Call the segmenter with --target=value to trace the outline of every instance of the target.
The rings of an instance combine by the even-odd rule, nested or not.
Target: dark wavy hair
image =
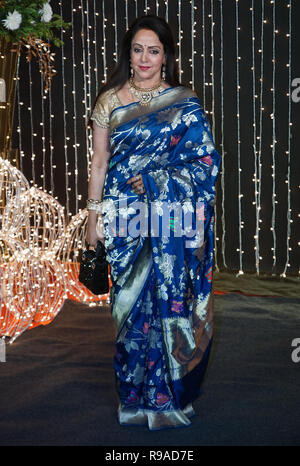
[[[164,18],[153,15],[146,15],[135,19],[125,34],[121,46],[119,59],[116,66],[108,80],[102,87],[99,92],[98,96],[104,92],[112,88],[120,89],[130,77],[130,55],[132,39],[137,32],[141,29],[146,29],[154,31],[163,45],[166,59],[165,72],[165,81],[171,86],[180,86],[178,68],[176,60],[176,48],[171,28]]]

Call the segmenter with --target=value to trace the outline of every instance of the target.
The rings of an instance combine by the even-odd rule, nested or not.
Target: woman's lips
[[[142,71],[146,71],[146,70],[150,69],[150,66],[139,66],[139,67]]]

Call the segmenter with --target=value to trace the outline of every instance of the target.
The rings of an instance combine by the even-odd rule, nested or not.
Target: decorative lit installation
[[[8,240],[13,239],[14,245],[18,245],[16,253],[9,263],[10,269],[6,282],[13,298],[17,312],[14,317],[18,317],[13,333],[11,342],[27,328],[51,322],[63,305],[64,301],[63,270],[60,263],[54,260],[64,235],[65,225],[64,208],[51,196],[38,188],[32,187],[23,193],[19,198],[21,225],[7,236]],[[15,215],[14,205],[16,201],[12,198],[5,207],[6,217],[11,218]],[[11,311],[11,302],[6,307]]]
[[[41,277],[40,273],[41,269],[38,268],[34,257],[32,257],[30,251],[22,248],[22,245],[8,241],[0,235],[0,250],[1,254],[0,265],[0,300],[1,308],[0,321],[1,335],[5,337],[11,337],[10,343],[25,330],[28,328],[32,321],[35,311],[35,304],[40,303],[40,288],[36,285]]]
[[[47,194],[34,188],[29,188],[29,184],[24,175],[7,161],[0,159],[1,215],[0,244],[1,254],[0,261],[1,291],[0,295],[1,313],[0,327],[2,336],[11,337],[10,343],[29,327],[51,321],[61,307],[63,290],[60,274],[60,264],[54,264],[55,247],[59,246],[59,238],[55,234],[61,234],[64,229],[64,224],[59,232],[56,227],[60,225],[63,220],[63,207],[60,213],[57,209],[51,219],[49,212],[56,201]]]
[[[5,160],[0,157],[0,199],[1,203],[0,216],[0,232],[2,236],[7,235],[16,230],[22,228],[22,222],[20,200],[22,195],[28,190],[30,186],[27,180],[22,173],[13,166],[6,160]],[[6,207],[13,199],[13,203],[11,205],[12,211],[7,213]]]
[[[79,269],[78,258],[79,251],[84,247],[86,228],[87,210],[82,211],[72,218],[71,222],[66,226],[64,208],[51,196],[42,190],[35,187],[30,187],[23,174],[7,161],[0,158],[0,189],[1,193],[0,240],[0,335],[6,337],[10,337],[10,344],[28,328],[51,322],[60,310],[66,298],[79,300],[94,306],[96,302],[101,305],[109,303],[109,294],[98,297],[89,292],[78,280]]]
[[[26,191],[19,196],[18,200],[12,199],[8,202],[5,208],[8,211],[6,217],[10,220],[15,216],[14,211],[14,206],[17,201],[19,203],[18,212],[20,219],[19,223],[21,227],[15,228],[14,235],[14,239],[24,243],[25,247],[30,249],[37,256],[47,259],[54,259],[57,252],[60,246],[60,242],[65,230],[65,215],[64,208],[59,204],[57,200],[42,190],[32,186],[28,191]]]
[[[79,253],[85,246],[85,241],[88,211],[84,209],[74,216],[71,221],[67,226],[60,248],[56,255],[57,259],[62,265],[64,272],[64,288],[66,293],[66,297],[92,305],[98,303],[98,305],[109,304],[109,293],[105,295],[96,296],[80,283],[78,279],[79,271]]]

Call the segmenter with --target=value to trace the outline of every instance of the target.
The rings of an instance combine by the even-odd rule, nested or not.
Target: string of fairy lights
[[[231,0],[231,10],[235,16],[234,47],[234,61],[229,65],[225,63],[227,23],[224,19],[229,4],[223,0],[192,0],[188,2],[164,0],[122,0],[124,16],[120,14],[121,1],[95,0],[72,0],[68,3],[59,2],[58,13],[71,22],[70,31],[61,31],[61,38],[65,43],[71,38],[71,46],[67,48],[63,45],[56,56],[60,63],[60,73],[54,79],[60,79],[63,117],[63,153],[65,176],[65,212],[69,221],[80,211],[81,203],[86,197],[84,189],[89,170],[92,151],[92,140],[90,131],[86,126],[93,103],[100,86],[104,83],[118,58],[118,51],[121,38],[120,30],[123,26],[127,29],[134,17],[143,14],[152,13],[164,16],[168,22],[177,7],[177,21],[173,25],[178,52],[178,63],[181,81],[195,89],[212,124],[213,135],[222,156],[219,189],[219,209],[216,209],[215,244],[216,268],[229,267],[234,261],[238,276],[250,267],[245,261],[245,250],[251,242],[253,250],[253,270],[259,275],[262,270],[262,264],[266,254],[272,256],[272,272],[280,273],[284,277],[289,273],[295,208],[292,204],[291,192],[294,188],[291,178],[291,167],[293,160],[291,140],[293,119],[290,86],[293,74],[292,63],[292,0],[281,1],[271,0],[249,1],[249,11],[245,14],[245,4],[239,0]],[[46,96],[41,82],[41,102],[33,95],[32,64],[28,63],[28,78],[26,84],[20,83],[21,74],[18,79],[17,92],[18,111],[16,116],[20,155],[20,168],[23,169],[25,157],[31,159],[31,184],[35,186],[50,187],[49,192],[56,197],[57,158],[54,125],[57,121],[56,108],[56,96],[50,88]],[[288,49],[285,80],[287,89],[286,102],[288,116],[287,141],[280,139],[279,118],[276,91],[279,68],[285,57],[278,54],[277,47],[278,38],[285,36]],[[287,201],[285,259],[279,261],[279,247],[278,226],[278,203]],[[264,165],[266,114],[266,109],[272,120],[271,125],[270,155],[272,162],[270,166]],[[285,146],[286,164],[285,192],[278,181],[278,174],[283,162],[279,159],[278,142]],[[252,193],[245,189],[245,158],[249,166],[253,167],[252,177],[253,187]],[[233,91],[234,115],[229,115],[224,103],[227,93]],[[277,24],[279,15],[283,13],[283,8],[288,9],[286,30],[279,31]],[[248,124],[248,132],[251,136],[251,153],[246,153],[244,148],[245,118]],[[241,104],[245,81],[251,82],[247,108]],[[230,137],[236,143],[226,150],[227,137],[226,125],[229,118],[233,121]],[[262,188],[266,177],[271,178],[271,198],[266,199]],[[231,169],[235,170],[234,191],[229,188],[227,182]],[[264,237],[269,227],[271,240],[269,251],[263,245]],[[265,224],[265,208],[266,202],[271,208],[270,225]],[[247,202],[253,205],[253,216],[249,218],[244,214]],[[271,60],[267,60],[266,53],[267,41],[271,38],[272,44]],[[41,114],[41,121],[38,129],[34,114],[39,103]],[[30,137],[31,153],[24,152],[24,141]],[[86,158],[86,176],[79,168],[82,157]],[[42,174],[35,169],[38,157],[42,158]],[[267,92],[271,92],[272,108],[266,108]],[[226,79],[226,66],[231,68],[232,74],[230,82]],[[235,228],[235,246],[227,233]],[[243,45],[248,40],[250,55],[245,56]],[[235,223],[233,227],[229,209],[235,209]],[[28,102],[27,117],[24,109],[24,101]],[[269,89],[266,76],[272,74]],[[82,102],[78,102],[79,89],[83,96]],[[249,64],[247,76],[245,72],[246,58]],[[249,239],[249,232],[253,228],[255,233]],[[184,27],[188,16],[190,27]],[[242,27],[247,20],[247,28]],[[72,99],[67,98],[71,93]]]
[[[276,159],[275,155],[276,151],[276,100],[275,96],[276,88],[276,14],[275,1],[270,1],[273,7],[272,12],[272,75],[272,86],[271,90],[272,94],[272,112],[270,116],[272,120],[272,137],[273,141],[271,145],[272,151],[272,176],[273,180],[272,187],[272,215],[271,226],[270,228],[272,232],[273,241],[273,245],[272,249],[273,253],[273,270],[276,265],[276,250],[277,246],[276,229],[276,174]]]
[[[238,246],[237,251],[239,254],[239,270],[238,275],[243,274],[243,261],[242,257],[243,253],[242,234],[243,223],[242,218],[242,199],[243,195],[241,191],[241,146],[240,123],[240,88],[241,90],[240,81],[240,52],[239,35],[240,31],[239,18],[239,3],[237,0],[235,3],[235,14],[236,26],[235,30],[236,48],[236,103],[237,131],[237,168],[238,190]]]
[[[287,177],[286,181],[287,185],[287,231],[286,254],[286,261],[284,270],[282,276],[286,277],[287,268],[290,267],[290,253],[291,249],[290,245],[291,233],[291,224],[293,223],[293,219],[291,217],[291,168],[291,137],[292,133],[291,129],[292,125],[291,104],[291,93],[292,71],[292,0],[286,5],[289,9],[289,17],[288,21],[289,27],[288,34],[286,35],[288,39],[288,61],[287,65],[288,69],[288,81],[289,83],[287,97],[288,95],[288,139],[286,155],[287,155]]]
[[[225,239],[226,224],[225,217],[225,164],[224,141],[224,40],[223,17],[223,3],[221,0],[219,4],[220,6],[220,61],[220,116],[221,122],[220,126],[221,134],[221,141],[220,145],[221,151],[221,165],[220,176],[221,190],[222,194],[221,201],[222,208],[221,209],[221,223],[222,227],[221,244],[221,252],[223,263],[225,268],[227,268],[226,256],[225,252],[226,248]]]

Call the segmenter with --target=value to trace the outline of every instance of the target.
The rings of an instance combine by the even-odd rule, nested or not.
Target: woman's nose
[[[142,62],[146,62],[147,60],[147,50],[144,50],[142,53],[142,54],[141,58]]]

